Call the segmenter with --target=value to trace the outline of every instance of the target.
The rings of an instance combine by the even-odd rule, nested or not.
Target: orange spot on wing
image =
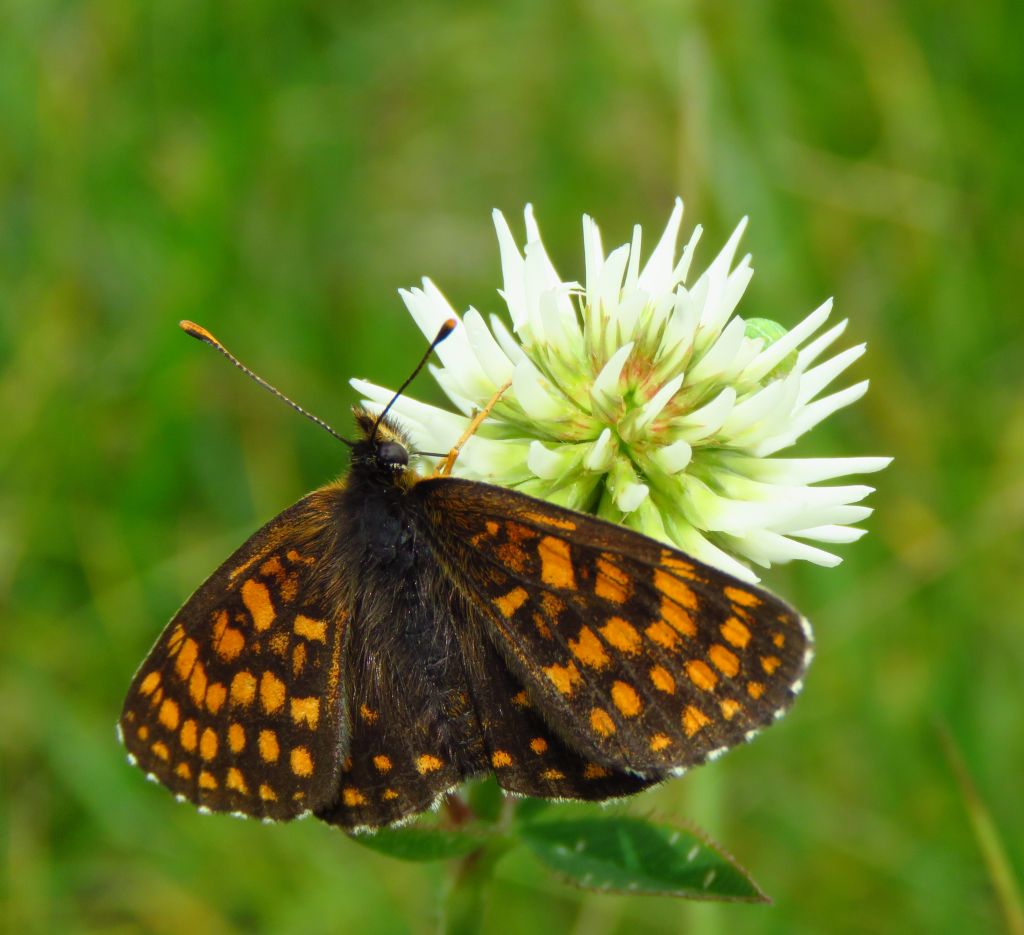
[[[690,614],[671,599],[663,596],[660,607],[660,614],[663,621],[669,624],[682,635],[690,637],[695,636],[697,631],[696,626]]]
[[[216,618],[213,629],[214,648],[219,657],[225,662],[231,662],[237,658],[245,648],[245,640],[241,630],[228,626],[228,615],[226,611],[220,611]]]
[[[258,631],[264,631],[270,628],[277,616],[271,598],[269,590],[265,584],[250,578],[243,583],[241,590],[242,600],[251,617],[254,629]]]
[[[495,552],[498,558],[505,567],[517,573],[522,573],[527,566],[529,558],[525,550],[520,546],[513,543],[504,543],[496,548]]]
[[[646,628],[645,633],[650,640],[666,649],[675,649],[680,641],[677,633],[663,621],[659,621]]]
[[[492,603],[497,607],[502,616],[508,619],[524,604],[528,597],[527,591],[521,587],[516,587],[505,595],[492,599]]]
[[[529,707],[529,699],[525,690],[521,690],[512,697],[512,702],[518,707]]]
[[[357,789],[353,787],[347,787],[343,789],[343,802],[348,807],[366,806],[367,802],[365,796]]]
[[[739,672],[740,666],[738,657],[724,646],[720,644],[713,644],[708,651],[708,655],[715,667],[724,675],[728,677],[733,677]]]
[[[243,670],[234,675],[230,688],[230,702],[235,705],[246,706],[250,705],[255,697],[256,687],[256,679],[250,672]]]
[[[596,562],[597,575],[595,582],[595,594],[598,596],[617,604],[623,604],[630,596],[632,583],[629,576],[611,560],[611,556],[602,555]]]
[[[577,527],[577,523],[571,520],[541,512],[531,511],[525,511],[520,514],[525,520],[549,527],[570,531],[574,531]]]
[[[531,739],[530,744],[531,749],[535,754],[540,755],[544,753],[548,750],[548,743],[546,739],[538,736]]]
[[[326,623],[322,620],[316,620],[301,614],[294,619],[293,630],[295,634],[307,640],[322,642],[326,642]]]
[[[757,682],[751,681],[747,683],[746,689],[749,696],[755,700],[760,698],[764,691],[764,684]]]
[[[781,664],[781,660],[777,657],[771,656],[765,656],[760,659],[762,668],[766,674],[771,675],[776,671]]]
[[[213,714],[217,714],[225,702],[227,695],[227,691],[225,687],[222,683],[216,682],[208,685],[205,696],[205,703],[208,710]]]
[[[274,555],[263,563],[260,567],[259,572],[261,576],[266,577],[279,578],[285,574],[285,570],[280,558],[278,555]]]
[[[774,634],[772,638],[773,644],[778,648],[782,648],[785,643],[785,637],[783,633],[779,632]]]
[[[734,699],[723,699],[720,703],[720,708],[724,717],[728,720],[731,720],[741,709],[740,703]]]
[[[383,800],[390,801],[398,798],[399,796],[395,789],[387,788],[382,792],[381,797]]]
[[[152,671],[146,675],[140,684],[139,689],[140,693],[147,695],[152,694],[159,685],[161,679],[161,675],[159,671]]]
[[[639,652],[641,647],[641,638],[637,631],[629,622],[618,616],[611,616],[600,630],[603,637],[611,646],[620,651],[630,654],[635,654]]]
[[[261,784],[259,787],[259,795],[261,800],[270,802],[277,801],[277,796],[274,790],[267,784]]]
[[[680,606],[689,610],[699,610],[699,600],[690,587],[673,574],[655,568],[654,575],[654,585],[659,592]]]
[[[690,704],[683,712],[682,723],[687,736],[691,737],[709,723],[710,719],[700,709]]]
[[[198,733],[196,720],[188,719],[183,724],[179,736],[179,740],[183,748],[188,752],[195,752],[198,742]]]
[[[308,697],[306,698],[291,698],[290,703],[291,718],[296,725],[304,723],[310,730],[316,730],[320,711],[320,702],[318,697]]]
[[[299,643],[293,648],[292,657],[292,670],[293,678],[297,678],[301,673],[305,665],[307,653],[305,643]]]
[[[661,554],[661,564],[670,569],[687,577],[694,579],[696,578],[696,570],[694,565],[690,562],[683,560],[678,554],[668,550],[663,550]]]
[[[616,732],[616,727],[614,721],[605,709],[594,707],[590,713],[590,724],[594,731],[604,737],[610,736]]]
[[[750,631],[745,624],[733,616],[728,618],[720,627],[720,631],[724,639],[736,648],[742,649],[746,647],[750,640],[751,636]]]
[[[673,694],[676,686],[674,677],[663,667],[659,665],[651,668],[649,674],[652,684],[659,690],[667,694]]]
[[[654,752],[659,752],[671,745],[672,742],[670,737],[662,733],[659,733],[652,736],[649,743],[649,748]]]
[[[706,663],[701,660],[691,660],[686,663],[687,675],[694,686],[704,691],[710,691],[714,689],[717,684],[718,678],[713,671]]]
[[[286,691],[285,683],[268,670],[262,674],[260,682],[260,700],[264,711],[268,714],[272,714],[280,710],[284,703]]]
[[[634,688],[626,682],[617,681],[613,683],[611,693],[612,701],[621,713],[628,717],[637,716],[642,710],[643,706],[640,697]]]
[[[565,779],[565,774],[559,770],[551,768],[543,771],[541,775],[543,779],[550,781],[557,781]]]
[[[205,760],[210,761],[216,757],[218,749],[218,736],[212,728],[208,727],[204,729],[200,738],[199,745],[200,756]]]
[[[187,781],[192,779],[192,771],[190,765],[185,762],[180,762],[175,769],[175,775]]]
[[[193,702],[198,706],[204,703],[208,681],[205,669],[202,663],[197,661],[193,667],[189,678],[188,689],[189,695]]]
[[[175,671],[182,680],[188,678],[198,655],[198,645],[195,640],[191,638],[187,638],[183,643],[180,651],[175,660]]]
[[[593,779],[604,778],[610,775],[609,770],[594,763],[587,763],[583,774],[585,779]]]
[[[151,745],[151,750],[154,755],[165,762],[169,761],[170,755],[169,749],[165,743],[161,741],[157,741]]]
[[[559,616],[566,611],[566,605],[560,598],[555,595],[545,591],[541,596],[540,601],[542,610],[551,622],[557,624]]]
[[[201,770],[199,776],[198,783],[200,788],[208,790],[215,790],[219,787],[219,783],[212,773],[205,770]]]
[[[173,700],[168,698],[163,701],[160,706],[158,715],[158,719],[163,726],[172,731],[177,729],[179,722],[180,710],[178,704]]]
[[[266,762],[274,762],[278,761],[280,749],[277,737],[275,732],[268,729],[260,730],[258,737],[258,747],[261,758]]]
[[[307,748],[303,746],[297,746],[291,750],[290,757],[290,766],[293,773],[300,777],[308,777],[312,775],[313,771],[313,760]]]
[[[496,750],[492,755],[491,760],[493,768],[501,768],[511,766],[513,762],[511,755],[507,752],[502,750]]]
[[[372,724],[376,722],[379,716],[379,713],[370,708],[365,704],[360,705],[360,716],[363,721],[369,724]]]
[[[279,657],[284,657],[287,653],[290,641],[289,636],[284,630],[277,630],[268,640],[269,650]]]
[[[541,561],[541,577],[543,582],[550,586],[568,590],[575,590],[576,584],[569,543],[554,537],[548,536],[541,539],[537,547],[538,555]]]
[[[610,660],[600,641],[589,627],[584,626],[580,629],[577,640],[568,639],[568,645],[573,655],[584,664],[594,668],[601,669],[608,665]]]
[[[228,743],[229,747],[233,753],[238,754],[244,749],[246,742],[245,730],[241,724],[237,723],[230,723],[228,730]]]
[[[443,765],[442,761],[438,758],[429,754],[425,754],[418,757],[416,761],[416,769],[421,774],[425,774],[434,771],[439,770]]]
[[[544,672],[560,693],[567,696],[571,696],[575,687],[582,679],[574,663],[570,662],[568,666],[554,665],[542,668]]]
[[[230,767],[227,772],[225,785],[230,789],[244,795],[248,795],[249,791],[244,779],[242,772],[236,767]]]
[[[726,597],[731,601],[744,607],[758,607],[762,602],[761,598],[755,594],[739,588],[731,586],[727,586],[723,590]]]
[[[393,765],[391,759],[385,755],[378,755],[373,757],[373,761],[374,765],[379,772],[385,773],[391,770]]]
[[[180,624],[176,624],[173,629],[167,644],[168,652],[173,655],[179,651],[181,643],[186,635],[184,629]]]

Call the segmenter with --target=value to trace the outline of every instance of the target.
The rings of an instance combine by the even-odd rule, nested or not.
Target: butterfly
[[[395,419],[356,408],[349,476],[310,493],[265,525],[222,564],[173,617],[131,682],[118,727],[132,761],[171,792],[203,809],[281,821],[311,814],[347,831],[386,826],[424,811],[465,780],[491,773],[508,793],[552,799],[602,800],[632,794],[721,754],[779,718],[796,695],[811,654],[810,627],[800,615],[775,596],[630,529],[496,486],[439,473],[424,477],[410,466],[411,443]],[[291,406],[309,415],[238,362],[208,331],[183,321],[184,330],[213,346]],[[431,349],[455,326],[454,319],[441,330]]]

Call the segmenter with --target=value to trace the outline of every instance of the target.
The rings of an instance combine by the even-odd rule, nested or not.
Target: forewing
[[[572,748],[603,766],[652,775],[697,764],[748,737],[780,716],[798,691],[810,653],[810,632],[805,620],[776,597],[631,530],[501,488],[453,478],[424,479],[414,489],[437,532],[436,553],[451,578],[485,618],[488,632],[546,721]]]
[[[277,819],[288,819],[322,805],[336,794],[343,740],[341,713],[341,659],[348,615],[334,596],[330,516],[336,490],[327,487],[304,498],[257,532],[204,583],[173,618],[134,677],[125,702],[119,726],[125,746],[141,768],[179,796],[207,809]]]

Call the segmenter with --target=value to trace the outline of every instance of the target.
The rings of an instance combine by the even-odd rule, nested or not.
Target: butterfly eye
[[[404,466],[408,464],[408,452],[401,444],[391,441],[380,443],[377,449],[377,457],[379,461],[385,464],[395,466]]]

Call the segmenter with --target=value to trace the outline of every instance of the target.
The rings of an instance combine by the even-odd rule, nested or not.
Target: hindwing
[[[497,487],[453,478],[424,479],[413,489],[430,519],[438,559],[485,623],[485,629],[547,723],[576,751],[602,766],[654,776],[696,765],[745,739],[781,714],[799,689],[810,654],[810,632],[805,620],[778,598],[632,530]]]

